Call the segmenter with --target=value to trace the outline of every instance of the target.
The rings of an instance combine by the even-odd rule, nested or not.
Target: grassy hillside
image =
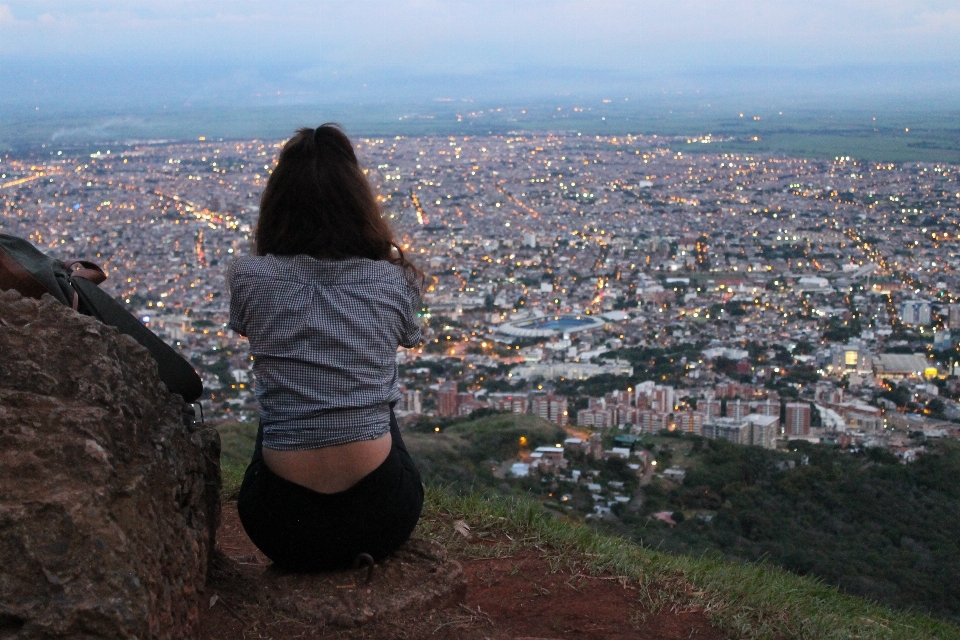
[[[643,503],[615,510],[618,519],[605,521],[610,528],[665,551],[695,555],[718,552],[728,558],[773,564],[803,575],[813,575],[850,593],[900,608],[915,608],[956,621],[960,620],[960,539],[955,535],[960,525],[960,447],[950,442],[928,445],[929,454],[906,466],[884,451],[872,450],[852,455],[835,448],[797,443],[793,452],[776,452],[689,437],[673,440],[673,462],[688,468],[682,484],[655,482],[643,489]],[[657,511],[672,511],[678,524],[672,528],[648,516]]]
[[[525,439],[523,448],[530,452],[539,446],[552,445],[563,441],[567,437],[563,430],[535,416],[508,413],[454,422],[425,422],[416,428],[405,432],[403,436],[411,456],[416,460],[424,478],[458,491],[510,491],[515,488],[525,490],[515,484],[506,484],[494,474],[504,461],[517,456],[521,449],[521,438]]]
[[[474,534],[506,534],[512,541],[507,545],[486,547],[485,555],[510,556],[516,549],[536,549],[548,556],[555,567],[569,567],[596,575],[604,573],[622,577],[639,585],[639,597],[654,612],[666,607],[681,611],[690,606],[707,611],[713,624],[739,639],[819,640],[876,639],[936,639],[960,638],[960,629],[950,623],[909,612],[897,612],[844,593],[819,581],[763,565],[729,562],[714,556],[695,557],[665,553],[612,536],[554,514],[529,499],[456,494],[430,486],[418,535],[434,538],[456,552],[469,551],[452,525],[458,520],[465,520]]]
[[[256,422],[237,422],[232,421],[218,423],[216,427],[220,433],[221,443],[221,469],[223,477],[224,492],[229,496],[235,495],[242,481],[243,473],[252,455],[255,445],[258,426]]]
[[[684,535],[701,535],[695,516],[680,523],[675,530],[655,529],[644,519],[645,544],[636,544],[627,515],[600,528],[585,525],[576,512],[544,507],[547,489],[538,478],[506,481],[493,475],[495,464],[517,455],[520,436],[527,438],[527,449],[563,439],[563,431],[532,416],[494,415],[475,420],[431,423],[403,435],[428,484],[428,497],[419,532],[456,549],[461,540],[451,526],[457,520],[466,520],[474,533],[492,532],[506,534],[512,541],[509,547],[492,546],[487,553],[510,555],[512,547],[535,548],[547,553],[554,564],[574,563],[595,573],[610,573],[638,582],[642,597],[655,610],[661,607],[695,606],[708,611],[714,623],[739,638],[960,638],[960,627],[913,612],[896,611],[844,593],[817,578],[799,576],[766,563],[733,562],[716,552],[704,554],[693,542],[682,543]],[[765,468],[766,463],[745,463],[774,453],[744,448],[707,450],[703,443],[691,456],[694,441],[657,438],[659,443],[671,443],[659,451],[663,459],[685,466],[696,483],[708,482],[729,489],[743,480],[743,467]],[[225,494],[234,496],[254,444],[256,425],[248,422],[220,424]],[[686,495],[683,483],[674,497],[661,486],[650,508],[670,508],[672,501]],[[847,527],[852,536],[875,542],[873,531],[857,534],[857,512],[852,512]],[[803,475],[795,475],[792,486],[811,486],[816,493],[824,486]],[[775,519],[784,506],[760,501],[757,506]],[[883,476],[897,473],[877,463],[866,466]],[[803,537],[806,529],[792,530],[788,521],[782,534]],[[956,571],[956,564],[946,561],[930,570]],[[699,455],[712,456],[715,466],[697,459]],[[870,490],[878,496],[890,489],[882,486]],[[819,460],[800,470],[823,468]],[[689,554],[665,552],[670,545]],[[949,537],[955,529],[943,529],[938,535]],[[877,562],[877,557],[863,557],[861,563]],[[944,593],[954,588],[953,584],[941,583]],[[802,538],[797,544],[818,544]],[[668,543],[670,533],[682,534]],[[729,501],[740,506],[741,496]]]
[[[647,436],[636,445],[651,450],[662,470],[674,465],[687,471],[683,481],[665,481],[659,474],[647,485],[621,459],[593,460],[568,453],[568,459],[593,485],[573,481],[569,474],[519,479],[493,475],[492,470],[519,454],[516,439],[521,430],[505,427],[499,449],[482,444],[498,426],[492,418],[449,425],[442,433],[411,436],[412,451],[427,478],[454,489],[493,495],[524,495],[538,500],[547,508],[576,520],[589,519],[596,528],[665,551],[695,556],[711,554],[733,560],[764,563],[820,579],[844,591],[901,609],[915,609],[960,622],[960,523],[960,446],[950,442],[928,444],[928,454],[908,466],[880,449],[850,454],[837,448],[796,443],[792,451],[772,451],[678,434]],[[652,516],[659,512],[670,512],[677,523],[674,527]],[[595,510],[610,505],[613,512],[597,518]],[[607,433],[605,447],[613,446],[614,433]]]

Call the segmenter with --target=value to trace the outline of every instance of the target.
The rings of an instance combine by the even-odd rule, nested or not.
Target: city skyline
[[[862,472],[919,474],[960,440],[960,242],[958,165],[941,162],[874,162],[844,156],[822,159],[723,150],[727,136],[591,135],[569,132],[496,135],[354,137],[357,153],[405,252],[428,273],[420,315],[425,343],[396,354],[399,401],[394,409],[411,442],[443,446],[472,431],[508,434],[490,453],[453,448],[443,458],[469,486],[524,494],[569,517],[622,527],[632,538],[687,553],[686,535],[731,531],[731,514],[757,514],[772,542],[735,555],[750,563],[762,556],[788,568],[896,606],[922,606],[945,617],[956,617],[956,596],[941,596],[946,579],[908,563],[915,547],[862,541],[859,531],[885,526],[902,535],[895,514],[927,508],[926,488],[896,503]],[[225,272],[236,255],[249,255],[258,200],[283,140],[222,140],[205,138],[186,142],[143,141],[90,148],[50,146],[0,158],[0,231],[25,238],[55,257],[94,260],[110,275],[102,286],[195,366],[204,383],[203,418],[220,429],[256,431],[258,404],[253,358],[246,340],[230,330]],[[767,477],[792,485],[825,467],[849,469],[863,489],[882,500],[867,523],[825,536],[818,522],[806,525],[788,497],[732,510],[740,496],[768,490]],[[728,498],[722,485],[702,499],[694,447],[716,465],[764,459],[765,475]],[[864,511],[845,480],[825,501],[833,519]],[[910,535],[951,562],[944,529],[919,522]],[[775,555],[780,539],[832,560],[809,572],[793,552]],[[848,562],[850,541],[882,561]],[[916,586],[890,596],[888,587],[909,580]],[[861,584],[846,581],[853,570],[872,579]],[[824,492],[818,483],[809,495],[818,505]],[[955,510],[955,496],[940,501]],[[483,117],[465,109],[463,119]]]
[[[788,634],[837,624],[825,587],[837,588],[859,634],[897,629],[874,602],[960,621],[960,591],[953,579],[960,552],[950,534],[960,522],[955,480],[960,439],[960,9],[954,0],[744,0],[546,1],[377,0],[301,2],[290,0],[0,0],[0,233],[22,237],[53,258],[96,262],[108,276],[100,288],[187,360],[203,381],[199,418],[220,431],[221,544],[239,527],[231,498],[254,445],[264,384],[262,359],[230,324],[229,265],[252,254],[260,200],[287,137],[299,126],[342,122],[399,248],[424,274],[417,314],[424,341],[387,359],[391,411],[427,486],[532,499],[567,523],[589,523],[656,552],[741,560],[813,576],[814,617],[779,573],[774,588],[753,582],[730,589],[739,603],[735,629]],[[580,594],[591,630],[618,605],[635,631],[660,619],[605,600],[594,583]],[[449,534],[491,548],[508,529],[464,517]],[[720,583],[681,590],[709,606],[682,610],[717,622]],[[86,439],[86,454],[122,476],[124,451]],[[88,413],[124,426],[129,403],[109,412],[98,390]],[[211,582],[209,603],[207,617],[243,601]],[[9,393],[30,412],[47,390],[24,391],[15,374]],[[681,566],[670,558],[670,575],[642,565],[655,590]],[[87,317],[83,344],[112,339]],[[634,586],[619,578],[608,586],[634,600]],[[35,303],[7,294],[14,316]],[[16,441],[37,441],[32,416]],[[512,573],[528,560],[510,545]],[[541,554],[546,536],[522,534]],[[532,618],[527,597],[511,618]],[[849,594],[871,600],[861,616]],[[447,625],[425,616],[434,634]],[[560,606],[549,604],[553,632]]]
[[[956,166],[945,163],[868,163],[847,157],[823,160],[712,151],[723,139],[712,137],[517,134],[504,136],[357,138],[358,152],[404,247],[431,276],[425,294],[426,343],[421,350],[399,355],[402,382],[424,395],[414,403],[426,410],[438,377],[462,381],[465,404],[455,399],[455,413],[483,408],[489,393],[557,388],[578,396],[576,382],[608,374],[619,391],[646,381],[679,389],[659,410],[659,428],[667,428],[674,406],[682,413],[698,406],[681,397],[797,398],[814,400],[838,387],[862,404],[845,411],[863,415],[863,402],[883,409],[886,385],[902,380],[927,402],[939,395],[928,382],[954,373],[956,332],[960,325]],[[220,284],[230,259],[248,252],[258,197],[276,158],[277,141],[204,141],[123,145],[80,155],[68,150],[2,162],[3,229],[66,258],[75,254],[101,263],[111,277],[103,287],[179,348],[203,373],[214,409],[251,411],[249,361],[241,340],[226,330],[226,300]],[[863,438],[885,443],[896,413],[885,423],[872,422]],[[605,424],[634,423],[642,416],[591,405],[605,410]],[[833,429],[861,430],[863,420],[846,416]],[[942,410],[960,417],[960,404],[944,393]],[[441,369],[420,369],[430,361]]]

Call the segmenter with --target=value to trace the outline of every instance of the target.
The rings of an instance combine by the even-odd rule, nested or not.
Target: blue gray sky
[[[307,103],[319,99],[401,100],[413,95],[428,99],[619,93],[776,87],[800,93],[853,84],[882,92],[886,84],[897,89],[960,87],[960,3],[956,0],[459,0],[15,0],[0,4],[0,104],[54,103],[69,94],[84,104],[241,101],[252,99]]]

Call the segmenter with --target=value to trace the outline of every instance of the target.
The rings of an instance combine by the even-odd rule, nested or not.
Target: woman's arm
[[[406,348],[412,348],[418,346],[423,340],[422,333],[418,318],[421,307],[421,299],[419,289],[415,284],[411,283],[404,277],[403,282],[405,286],[403,304],[402,333],[400,341],[400,345]]]
[[[244,310],[245,302],[242,289],[241,277],[238,275],[239,265],[239,259],[235,259],[228,269],[227,278],[227,283],[230,295],[230,312],[229,325],[232,330],[242,336],[247,336],[243,320],[245,316]]]

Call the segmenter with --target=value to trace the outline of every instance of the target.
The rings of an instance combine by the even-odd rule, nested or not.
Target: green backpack
[[[44,254],[27,241],[17,237],[0,233],[0,290],[15,289],[25,296],[38,299],[47,293],[80,313],[94,317],[130,336],[146,348],[157,362],[160,378],[171,392],[180,394],[188,404],[195,402],[203,392],[202,381],[190,363],[145,326],[119,303],[97,286],[107,278],[103,270],[93,262],[77,260],[66,263]]]

